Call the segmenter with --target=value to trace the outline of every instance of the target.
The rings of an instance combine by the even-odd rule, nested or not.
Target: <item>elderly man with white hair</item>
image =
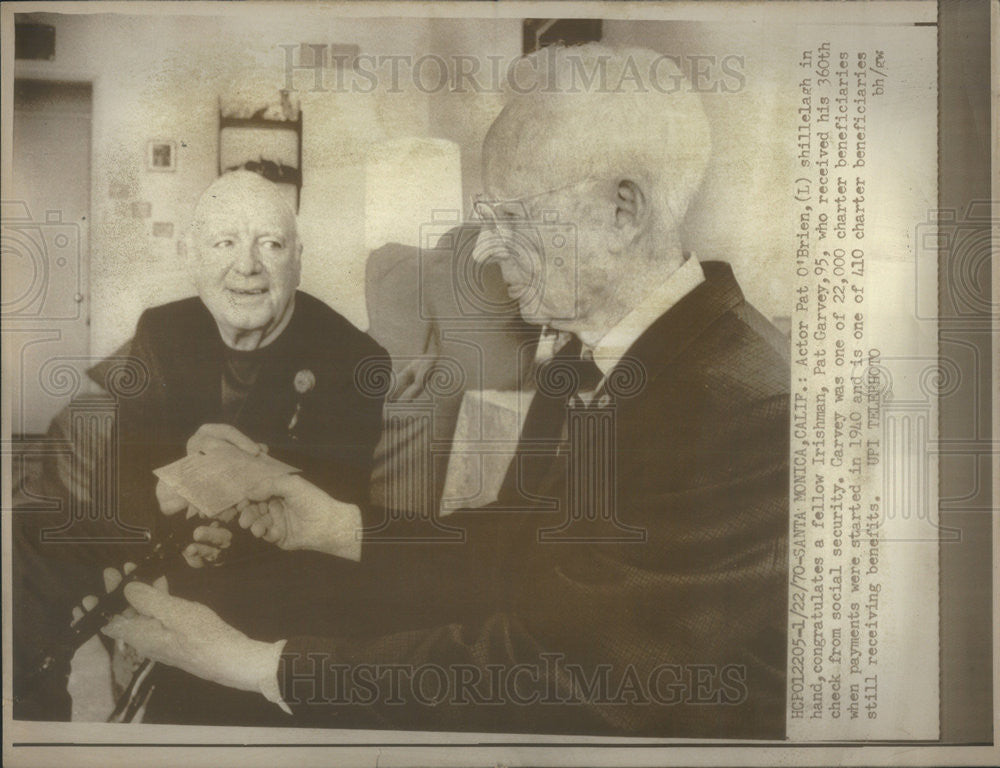
[[[476,259],[496,261],[526,320],[544,328],[535,378],[539,383],[497,503],[435,521],[461,531],[461,542],[422,541],[419,524],[331,496],[300,477],[264,482],[241,508],[240,523],[283,550],[310,549],[366,564],[387,580],[373,612],[409,608],[395,631],[371,636],[351,632],[349,616],[341,633],[287,634],[273,644],[239,633],[210,611],[139,583],[125,589],[137,616],[116,618],[106,631],[153,657],[288,706],[299,723],[455,730],[696,737],[782,738],[785,720],[788,420],[789,374],[786,358],[768,341],[774,331],[744,299],[730,267],[683,252],[679,227],[704,172],[710,149],[707,122],[697,97],[669,59],[647,51],[589,47],[542,49],[512,73],[515,94],[490,129],[484,144],[484,187],[475,207],[487,230],[477,244]],[[406,544],[385,544],[386,521]],[[436,609],[431,620],[412,607],[421,600]]]
[[[146,310],[139,319],[128,353],[146,369],[150,383],[138,397],[121,400],[118,411],[122,522],[137,528],[149,528],[153,544],[185,515],[167,519],[158,511],[172,494],[156,493],[154,470],[197,450],[211,450],[213,439],[233,440],[249,451],[262,450],[299,469],[308,480],[331,495],[361,503],[367,496],[367,481],[381,422],[381,399],[354,387],[354,371],[362,361],[386,356],[382,348],[321,301],[299,290],[302,246],[297,233],[296,216],[277,185],[255,173],[241,169],[220,176],[199,196],[185,241],[187,267],[199,295]],[[171,592],[208,604],[241,630],[276,639],[295,625],[302,631],[322,625],[324,612],[316,606],[315,584],[357,568],[311,552],[289,553],[250,539],[249,545],[229,550],[226,562],[212,563],[216,553],[193,542],[184,555],[195,568],[182,568],[168,574]],[[146,721],[178,723],[267,723],[283,716],[264,702],[163,667],[148,677],[153,692],[146,709]],[[102,548],[115,563],[144,554],[133,547],[110,544]],[[272,589],[288,593],[280,603],[259,600],[259,592]]]

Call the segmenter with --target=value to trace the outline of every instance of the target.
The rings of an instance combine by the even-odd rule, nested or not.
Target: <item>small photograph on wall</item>
[[[177,147],[176,142],[165,140],[154,139],[148,142],[147,146],[146,161],[146,167],[148,171],[172,172],[176,170],[176,165]]]

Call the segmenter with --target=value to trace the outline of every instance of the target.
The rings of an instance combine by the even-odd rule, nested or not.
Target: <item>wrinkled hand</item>
[[[162,480],[158,480],[155,491],[158,504],[162,513],[167,516],[171,516],[180,512],[188,510],[190,506],[187,500],[177,493],[173,486],[166,483]],[[190,507],[192,509],[197,513],[196,508]]]
[[[227,447],[234,446],[253,456],[267,453],[268,449],[264,443],[256,443],[233,426],[226,424],[203,424],[187,442],[186,450],[188,455],[199,452],[207,453]]]
[[[193,568],[200,568],[207,564],[214,564],[219,558],[223,550],[228,549],[232,542],[232,532],[225,528],[221,527],[218,521],[214,520],[209,525],[197,527],[193,533],[193,541],[183,550],[182,555],[189,566]],[[236,514],[235,506],[232,510],[232,515]]]
[[[252,455],[267,453],[268,447],[264,444],[255,442],[231,425],[223,424],[204,424],[188,440],[186,448],[188,455],[199,452],[208,453],[212,451],[234,446]],[[182,552],[186,562],[192,567],[199,568],[218,559],[222,550],[231,545],[231,533],[215,524],[198,528],[194,531],[193,542]],[[156,496],[161,512],[168,517],[184,511],[188,519],[196,516],[209,517],[203,511],[191,504],[171,486],[159,479],[156,486]],[[212,516],[214,520],[227,523],[234,519],[239,512],[235,506]]]
[[[222,527],[219,523],[228,523],[234,519],[240,511],[234,506],[214,516],[212,522],[207,525],[196,528],[193,533],[193,542],[186,547],[182,554],[190,567],[199,568],[206,564],[213,563],[218,559],[222,551],[230,546],[232,539],[232,532]],[[190,504],[169,485],[160,480],[156,487],[156,495],[161,511],[164,515],[171,516],[183,511],[188,518],[196,516],[207,517],[201,510]]]
[[[72,616],[74,624],[83,618],[85,612],[92,611],[99,601],[96,595],[86,595],[81,602],[82,607],[73,607]],[[109,567],[104,569],[103,576],[105,591],[110,593],[116,589],[123,579],[123,574],[117,570]],[[165,576],[161,576],[153,582],[156,588],[164,592],[168,592],[168,584]],[[134,571],[137,566],[131,562],[126,562],[123,567],[123,571],[126,576]],[[135,615],[131,608],[126,607],[124,614]]]
[[[432,331],[430,335],[425,342],[425,350],[423,355],[410,361],[398,374],[395,385],[387,398],[390,402],[412,402],[425,393],[429,375],[441,356],[441,344],[437,333]]]
[[[122,641],[116,641],[111,655],[112,689],[113,695],[117,699],[127,687],[143,658],[136,650]],[[117,588],[124,576],[114,568],[106,568],[103,573],[103,579],[106,592],[110,592]],[[74,623],[83,617],[85,611],[92,611],[99,600],[95,595],[88,595],[82,601],[82,608],[76,606],[72,612]],[[166,593],[167,585],[166,578],[161,576],[154,584]],[[136,567],[135,563],[128,562],[123,567],[124,574],[130,574]],[[134,617],[137,613],[130,607],[126,607],[124,615]]]
[[[136,582],[126,584],[124,592],[131,607],[111,620],[101,632],[132,647],[142,656],[186,671],[204,679],[241,690],[260,691],[262,670],[277,675],[277,665],[274,645],[253,640],[224,622],[210,609],[203,605],[171,596],[163,589]]]
[[[436,363],[436,358],[419,358],[409,362],[400,372],[397,377],[397,382],[393,389],[388,395],[388,401],[393,402],[412,402],[424,393],[428,375]]]
[[[298,475],[286,475],[263,481],[251,491],[249,499],[236,506],[240,510],[239,525],[256,536],[287,550],[309,549],[358,561],[361,557],[361,515],[358,507],[338,501]]]
[[[235,447],[253,456],[257,456],[268,452],[268,447],[262,443],[256,443],[233,426],[226,424],[206,424],[201,426],[187,442],[186,449],[188,456],[197,453],[208,453],[231,447]],[[203,517],[207,515],[178,494],[174,488],[163,481],[157,480],[156,495],[161,511],[168,516],[185,510],[188,518],[198,515]],[[232,507],[212,517],[227,522],[235,518],[237,512],[236,508]]]

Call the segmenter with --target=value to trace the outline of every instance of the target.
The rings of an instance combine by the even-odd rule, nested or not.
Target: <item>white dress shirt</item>
[[[700,285],[705,279],[702,267],[694,254],[689,254],[683,263],[661,283],[655,287],[643,300],[602,337],[590,344],[582,338],[582,357],[591,357],[605,379],[622,359],[627,351],[650,326],[684,297]],[[541,332],[535,357],[535,365],[550,359],[570,340],[573,334],[555,330],[547,325]],[[577,393],[582,401],[590,402],[595,391]],[[597,388],[603,385],[603,378]]]
[[[605,377],[621,360],[627,351],[652,324],[705,280],[703,269],[694,254],[690,254],[682,265],[657,286],[632,310],[616,325],[594,344],[588,345],[584,341],[584,349],[593,355],[594,361]]]

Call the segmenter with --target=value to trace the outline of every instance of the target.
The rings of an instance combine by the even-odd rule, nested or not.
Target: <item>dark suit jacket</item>
[[[303,470],[303,476],[336,497],[356,504],[366,500],[373,450],[380,433],[383,394],[374,386],[367,392],[357,386],[358,366],[368,359],[387,363],[387,355],[376,343],[319,300],[298,291],[292,318],[280,336],[266,348],[258,375],[233,425],[256,441],[268,444],[270,454]],[[186,455],[186,440],[203,424],[222,422],[221,386],[225,348],[213,318],[197,297],[149,309],[141,316],[129,353],[147,367],[150,384],[139,397],[121,400],[119,413],[123,520],[133,526],[151,528],[155,537],[175,521],[159,514],[152,470]],[[167,576],[173,594],[207,604],[233,625],[259,639],[277,640],[291,631],[334,626],[335,608],[319,589],[333,580],[353,578],[354,565],[312,552],[285,552],[247,536],[233,551],[230,563],[195,570],[182,565]],[[174,681],[160,681],[147,711],[147,721],[226,723],[253,722],[253,717],[233,700],[241,694],[198,681],[173,670]],[[312,371],[316,385],[304,395],[296,391],[294,380],[299,371]],[[294,429],[289,428],[298,405],[299,412]]]
[[[320,301],[300,291],[296,294],[294,314],[284,332],[263,350],[262,369],[233,425],[254,439],[268,444],[271,454],[296,465],[319,486],[341,498],[353,501],[365,498],[371,455],[381,422],[381,399],[376,389],[366,395],[355,386],[356,367],[362,360],[388,356],[376,343]],[[201,424],[222,421],[221,386],[225,348],[212,316],[197,297],[146,310],[140,318],[129,352],[147,367],[150,384],[140,397],[122,400],[119,413],[123,466],[123,513],[128,522],[155,528],[162,520],[152,494],[156,484],[150,470],[184,456],[186,441]],[[302,395],[295,390],[294,379],[298,371],[311,371],[317,380],[312,390]],[[288,429],[297,404],[300,409],[296,427]]]
[[[565,456],[539,456],[520,446],[526,462],[545,462],[541,491],[527,505],[509,482],[496,506],[454,514],[439,522],[464,531],[464,544],[366,541],[362,557],[381,589],[374,598],[387,626],[354,625],[351,635],[292,637],[285,647],[279,677],[285,698],[304,722],[346,726],[684,737],[782,738],[785,730],[785,697],[789,370],[786,360],[764,337],[766,322],[745,300],[727,264],[705,262],[706,281],[661,317],[636,342],[609,380],[639,364],[639,388],[618,379],[613,403],[615,523],[569,528],[591,541],[544,541],[540,531],[558,529],[576,510],[579,494],[568,488]],[[435,535],[432,529],[396,519],[396,531]],[[596,479],[608,466],[606,457],[583,474]],[[387,512],[367,509],[368,523],[378,522]],[[622,540],[639,530],[642,542]]]

